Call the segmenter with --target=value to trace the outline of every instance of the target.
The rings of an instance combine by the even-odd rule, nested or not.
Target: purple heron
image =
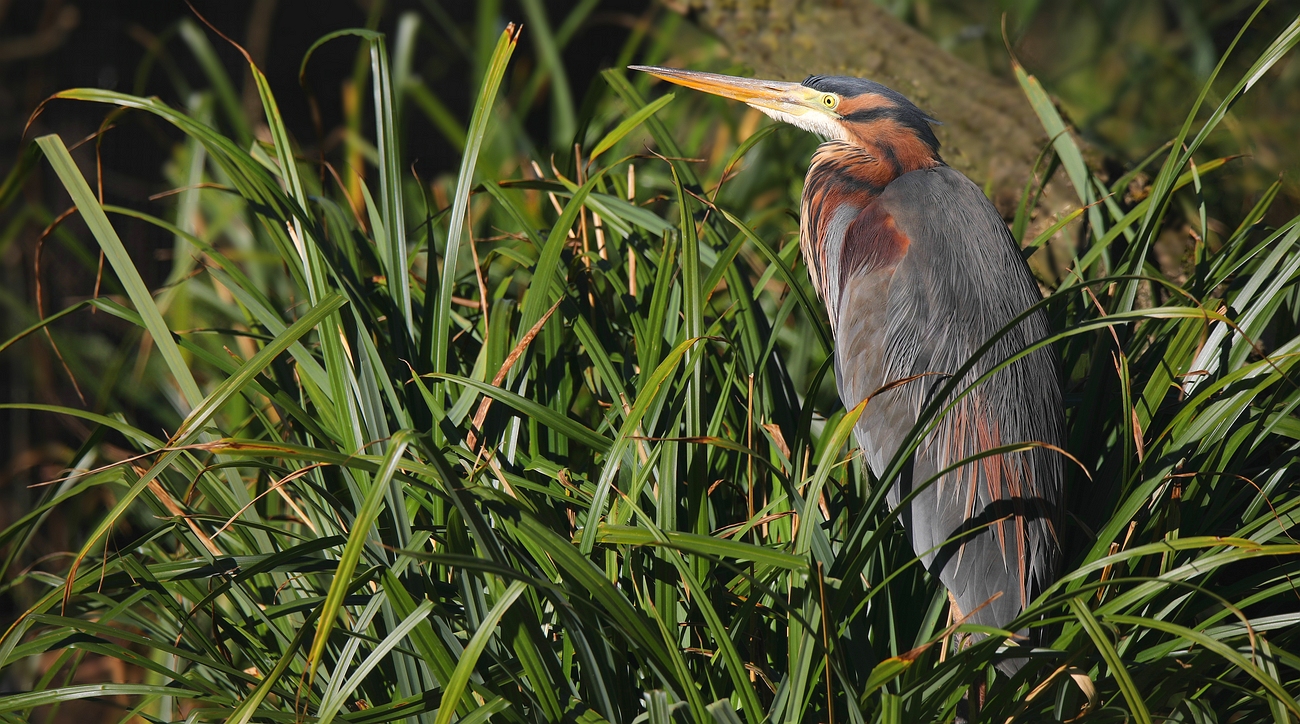
[[[1042,297],[1006,223],[978,186],[942,160],[931,119],[903,95],[871,80],[839,76],[810,76],[801,83],[749,79],[660,67],[630,66],[673,83],[743,102],[774,118],[825,138],[812,157],[801,198],[800,250],[814,286],[827,311],[835,343],[834,360],[839,396],[850,409],[871,396],[854,432],[868,467],[881,476],[926,407],[982,345],[995,340],[948,396],[957,403],[922,440],[886,497],[893,509],[914,490],[920,490],[899,516],[916,554],[947,589],[955,618],[1004,629],[1039,593],[1056,580],[1060,563],[1063,421],[1058,365],[1053,349],[1045,345],[1003,366],[1007,360],[1049,336],[1048,318],[1040,308],[1011,325]],[[1047,443],[970,460],[972,456],[1019,443]],[[1000,365],[997,371],[957,400],[957,394]],[[1000,668],[1012,674],[1024,659],[1003,661]]]

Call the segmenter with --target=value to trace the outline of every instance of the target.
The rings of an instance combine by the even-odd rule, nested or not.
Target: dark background
[[[179,20],[197,17],[186,3],[172,0],[134,1],[0,0],[0,175],[8,174],[25,145],[40,135],[57,132],[70,147],[93,136],[109,114],[107,105],[55,100],[31,121],[40,104],[59,90],[92,87],[160,98],[175,107],[186,104],[177,80],[206,89],[206,75],[175,33]],[[196,2],[193,7],[217,30],[244,46],[267,76],[289,130],[305,154],[336,148],[339,135],[329,133],[342,122],[340,79],[350,77],[360,41],[347,37],[325,45],[314,54],[305,75],[319,105],[320,129],[313,120],[307,94],[299,87],[299,66],[310,45],[331,30],[365,26],[377,17],[376,29],[393,36],[398,16],[413,9],[422,16],[415,68],[453,114],[465,123],[474,89],[469,35],[478,9],[476,2],[329,0],[321,2],[262,0]],[[40,235],[51,219],[17,210],[43,209],[56,216],[69,206],[66,194],[48,166],[42,163],[22,189],[23,198],[0,212],[0,314],[6,318],[0,332],[5,339],[35,321],[37,252],[41,263],[40,298],[46,315],[92,295],[98,262],[71,239],[86,239],[80,217],[73,215],[42,243]],[[160,172],[182,134],[145,113],[118,115],[99,145],[105,202],[159,212],[167,201],[148,197],[169,188]],[[0,528],[26,506],[25,486],[54,478],[89,430],[78,421],[62,416],[0,410],[0,489],[10,503],[0,507]],[[562,55],[577,104],[599,70],[612,64],[638,18],[648,11],[650,0],[609,0],[594,10]],[[53,348],[44,339],[28,338],[23,349],[0,355],[0,402],[82,405]],[[404,147],[422,179],[456,171],[461,156],[419,113],[407,113]],[[156,227],[119,216],[113,223],[149,285],[162,282],[170,266],[171,237]],[[260,114],[260,103],[240,51],[205,27],[251,118]],[[65,337],[93,328],[135,333],[118,320],[82,312],[60,325]],[[543,101],[524,120],[532,138],[547,138],[550,116]],[[512,72],[524,77],[535,64],[535,50],[523,33]],[[552,28],[563,20],[572,2],[547,2]],[[523,19],[522,10],[508,1],[499,8],[502,19]],[[150,47],[162,42],[165,51],[147,63]],[[86,163],[93,140],[73,153]]]

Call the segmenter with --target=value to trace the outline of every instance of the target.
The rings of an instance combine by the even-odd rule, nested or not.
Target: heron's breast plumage
[[[949,167],[915,170],[891,179],[889,165],[832,142],[822,145],[810,168],[804,190],[801,243],[812,279],[828,310],[836,343],[836,374],[842,401],[851,407],[870,397],[856,432],[868,466],[879,476],[904,442],[923,408],[980,347],[1009,327],[958,384],[957,393],[1017,353],[1049,335],[1045,315],[1039,310],[1012,326],[1011,322],[1041,297],[1001,217],[973,183]],[[943,580],[966,613],[988,603],[973,621],[1003,626],[1054,579],[1061,552],[1057,538],[1062,467],[1059,452],[1041,447],[961,462],[996,447],[1031,442],[1062,446],[1061,400],[1055,359],[1050,348],[1041,348],[999,370],[958,400],[915,450],[909,475],[891,490],[891,504],[934,477],[938,481],[922,491],[901,517],[918,556]]]
[[[846,249],[844,242],[850,228],[858,219],[860,212],[867,207],[881,194],[893,175],[877,159],[856,146],[840,141],[828,141],[820,146],[814,155],[807,174],[801,202],[801,250],[817,293],[832,312],[830,316],[833,328],[836,322],[843,277],[852,275],[856,269],[849,266],[860,256],[856,247]]]

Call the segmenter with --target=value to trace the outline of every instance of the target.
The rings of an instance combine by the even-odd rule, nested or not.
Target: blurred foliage
[[[1138,162],[1167,139],[1169,129],[1180,125],[1199,87],[1208,79],[1224,50],[1258,3],[1248,0],[1122,1],[1110,0],[876,0],[895,15],[915,25],[944,48],[976,67],[1003,75],[1011,74],[1001,28],[1005,14],[1007,34],[1020,61],[1039,77],[1087,139],[1121,164]],[[1221,185],[1222,203],[1235,215],[1279,175],[1300,166],[1300,103],[1300,61],[1291,56],[1271,71],[1268,86],[1242,100],[1207,148],[1214,154],[1248,153],[1254,161]],[[1271,37],[1271,32],[1290,21],[1293,8],[1283,1],[1269,4],[1241,42],[1243,51],[1230,58],[1214,90],[1221,95],[1231,86],[1224,79],[1238,77]],[[1284,180],[1285,210],[1300,209],[1300,186],[1294,178]]]

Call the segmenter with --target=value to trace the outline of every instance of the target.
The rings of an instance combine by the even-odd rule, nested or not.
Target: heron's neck
[[[803,197],[806,203],[811,193],[829,194],[831,198],[864,207],[877,197],[891,181],[908,172],[945,165],[937,152],[918,139],[908,136],[906,142],[888,138],[872,140],[830,140],[820,145],[812,157],[807,175]]]
[[[910,129],[890,120],[882,120],[862,126],[849,128],[849,135],[846,140],[864,154],[876,160],[880,169],[879,174],[888,182],[908,172],[944,165],[936,147],[932,146]]]
[[[905,173],[943,164],[932,151],[927,157],[917,153],[889,153],[863,143],[832,140],[819,146],[809,166],[801,201],[801,251],[819,295],[826,300],[831,281],[825,272],[829,268],[827,256],[840,244],[848,227],[860,212],[874,201],[891,181]]]

